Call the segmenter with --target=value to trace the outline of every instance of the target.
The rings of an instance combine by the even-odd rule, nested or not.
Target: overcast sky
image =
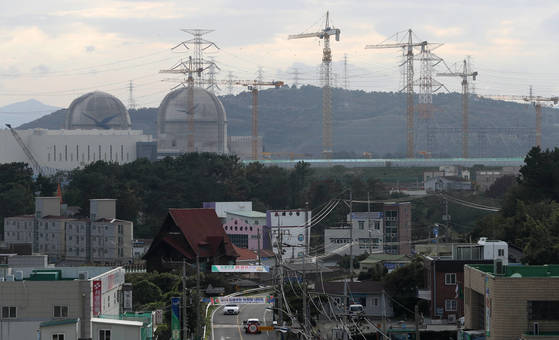
[[[221,50],[208,50],[207,56],[214,57],[221,70],[217,78],[226,79],[229,71],[238,79],[254,79],[259,66],[263,67],[265,79],[293,83],[293,76],[289,73],[295,66],[301,73],[302,82],[318,84],[321,44],[318,39],[287,40],[287,34],[317,31],[323,24],[326,10],[330,11],[332,24],[341,30],[341,42],[331,42],[337,83],[343,85],[343,55],[347,54],[349,88],[370,91],[399,91],[401,50],[364,50],[366,44],[380,43],[397,32],[412,28],[419,39],[445,44],[434,51],[451,66],[471,55],[473,69],[480,72],[475,91],[487,94],[527,94],[529,84],[533,85],[535,93],[541,95],[557,95],[559,70],[559,0],[472,0],[468,1],[390,0],[295,1],[211,0],[192,1],[32,0],[0,1],[0,106],[33,97],[47,104],[65,107],[78,95],[94,90],[102,90],[113,94],[128,104],[128,84],[131,79],[135,85],[134,95],[139,106],[158,106],[164,95],[175,84],[161,80],[170,77],[157,73],[161,69],[168,68],[185,55],[172,52],[170,48],[188,37],[180,28],[200,28],[215,29],[207,37],[219,46]],[[452,90],[459,90],[459,78],[439,78]]]

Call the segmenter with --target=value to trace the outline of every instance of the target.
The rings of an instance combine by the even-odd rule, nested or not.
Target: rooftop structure
[[[69,130],[74,129],[120,129],[125,130],[131,128],[131,122],[129,114],[122,102],[117,98],[107,93],[99,91],[95,91],[83,95],[74,100],[68,108],[65,125],[65,129]]]

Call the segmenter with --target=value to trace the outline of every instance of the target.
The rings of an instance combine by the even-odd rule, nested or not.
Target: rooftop
[[[559,264],[553,264],[551,265],[546,265],[530,266],[526,265],[518,266],[504,266],[505,272],[506,273],[501,276],[506,277],[518,278],[525,277],[531,278],[542,277],[559,277]],[[476,264],[478,265],[469,264],[468,266],[494,276],[496,276],[494,273],[494,264]]]
[[[386,262],[393,261],[406,261],[411,262],[411,259],[406,255],[381,254],[374,254],[370,255],[365,259],[359,262],[365,264],[370,263],[372,264],[384,261]]]
[[[264,213],[256,211],[240,211],[237,210],[233,211],[226,211],[226,213],[245,217],[254,218],[266,218],[266,213]]]

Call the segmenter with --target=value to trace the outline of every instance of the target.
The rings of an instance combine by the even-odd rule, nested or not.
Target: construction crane
[[[11,125],[6,123],[5,125],[10,131],[14,137],[17,142],[23,150],[25,154],[31,163],[32,167],[34,171],[40,174],[43,174],[43,169],[33,155],[31,151],[23,141],[15,129],[13,129]]]
[[[406,92],[407,112],[406,126],[407,134],[407,157],[412,159],[415,155],[414,148],[414,48],[421,47],[423,50],[429,43],[425,41],[414,43],[413,40],[413,32],[410,28],[407,32],[408,35],[407,42],[397,43],[385,43],[370,45],[366,45],[364,49],[382,49],[399,48],[403,49],[403,54],[406,61],[399,66],[405,66],[405,87],[401,90]]]
[[[458,77],[463,78],[461,83],[462,87],[462,158],[469,158],[468,143],[468,133],[469,126],[468,107],[469,91],[468,78],[471,76],[474,82],[479,74],[476,71],[472,72],[469,69],[468,65],[467,60],[463,60],[463,67],[462,71],[451,71],[447,65],[448,72],[441,73],[437,73],[437,76]]]
[[[542,102],[550,102],[557,105],[559,101],[559,97],[550,97],[534,96],[532,91],[532,87],[530,87],[530,93],[528,96],[508,95],[484,95],[481,97],[498,100],[511,101],[522,101],[531,103],[535,107],[536,115],[536,145],[541,148],[542,142]]]
[[[246,81],[238,80],[233,82],[236,85],[246,86],[252,94],[252,133],[251,138],[252,150],[252,160],[259,160],[258,149],[258,95],[259,91],[258,88],[262,86],[272,86],[278,88],[284,85],[284,81],[269,81],[271,82],[254,80],[252,81]]]
[[[323,114],[322,135],[323,157],[330,160],[333,149],[332,146],[332,103],[330,82],[331,74],[331,69],[332,55],[330,45],[330,36],[335,36],[336,41],[340,41],[340,29],[332,27],[330,27],[329,17],[329,13],[327,10],[324,29],[318,32],[289,35],[287,39],[316,38],[314,37],[324,40],[321,74],[321,78],[323,81],[323,89],[322,108]]]

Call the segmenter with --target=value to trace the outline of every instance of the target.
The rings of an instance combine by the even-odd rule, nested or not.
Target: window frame
[[[445,273],[445,280],[444,278],[445,285],[456,285],[457,283],[457,277],[456,273]],[[452,277],[454,278],[453,282],[451,282],[453,281],[448,279]]]
[[[68,305],[53,305],[53,317],[56,318],[66,318],[68,317],[69,307]],[[59,309],[59,314],[58,316],[56,312],[57,308]],[[64,310],[65,308],[65,312],[64,314]]]
[[[445,299],[445,311],[450,312],[456,312],[458,308],[458,303],[456,299]]]
[[[111,338],[111,330],[109,329],[100,329],[99,332],[99,340],[110,340]],[[102,335],[103,332],[103,337]],[[108,338],[107,336],[108,333]]]
[[[0,318],[3,319],[17,319],[17,306],[2,306]],[[7,315],[8,313],[7,317],[4,312],[5,312],[5,308],[7,308]],[[12,316],[12,308],[14,312],[14,316]]]
[[[52,334],[52,340],[65,340],[65,334],[63,333],[54,333],[56,334]]]

